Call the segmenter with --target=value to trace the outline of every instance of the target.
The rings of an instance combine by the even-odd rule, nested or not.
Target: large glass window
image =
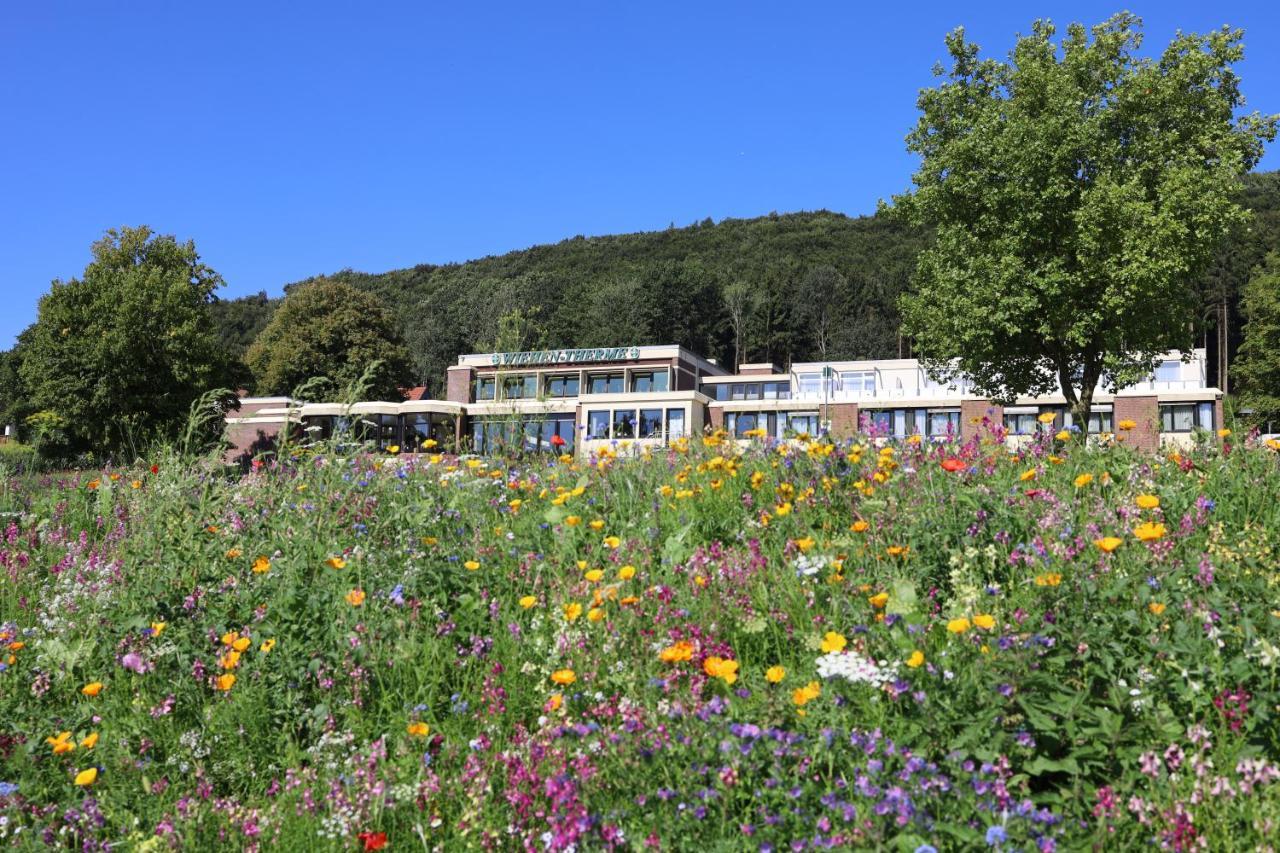
[[[503,393],[504,399],[531,399],[537,396],[537,375],[529,375],[504,377],[503,384]]]
[[[626,409],[624,410],[615,410],[613,416],[613,437],[616,439],[629,439],[635,437],[636,429],[636,412],[633,410]]]
[[[726,429],[736,437],[741,438],[758,427],[758,413],[748,412],[731,412],[725,414],[725,421]]]
[[[1215,429],[1214,416],[1214,406],[1212,402],[1172,404],[1160,404],[1161,432],[1190,432],[1196,428],[1210,430]]]
[[[666,409],[666,433],[668,441],[685,436],[685,413],[683,409],[673,408]]]
[[[958,436],[960,432],[960,410],[930,410],[927,414],[927,435],[940,437],[950,435]]]
[[[1006,413],[1004,415],[1004,425],[1007,432],[1012,435],[1032,435],[1036,433],[1038,422],[1036,413]]]
[[[611,373],[609,374],[590,374],[588,383],[589,393],[594,394],[603,394],[608,393],[615,394],[623,392],[623,373]]]
[[[430,439],[436,443],[427,449],[442,450],[454,446],[454,421],[453,416],[441,413],[409,413],[404,416],[404,450],[424,450],[423,445]]]
[[[668,371],[639,372],[632,372],[631,377],[631,391],[636,393],[661,392],[668,390]]]
[[[1155,380],[1159,382],[1169,382],[1178,381],[1180,374],[1180,362],[1175,360],[1167,360],[1162,362],[1157,366],[1155,374]]]
[[[867,393],[875,393],[875,371],[850,371],[841,373],[841,383],[844,390],[848,392]]]
[[[662,437],[663,409],[641,409],[639,413],[638,430],[638,438]]]
[[[892,434],[894,429],[894,414],[893,410],[874,410],[870,412],[871,424],[877,434],[884,435]]]
[[[787,415],[786,429],[793,434],[805,434],[811,437],[817,437],[821,432],[818,413],[793,413]]]
[[[731,385],[727,383],[719,383],[711,386],[708,395],[713,397],[716,401],[727,401],[730,395]]]
[[[493,377],[480,377],[475,382],[475,400],[480,401],[495,399],[496,385],[496,379]]]
[[[575,375],[553,375],[546,378],[546,396],[553,398],[577,397],[579,393],[579,376]]]
[[[610,413],[608,410],[599,410],[597,411],[589,411],[587,419],[587,439],[609,439]]]
[[[1090,434],[1096,434],[1113,432],[1113,411],[1108,411],[1096,410],[1091,412],[1089,417],[1088,428]]]
[[[768,382],[763,384],[763,399],[790,399],[790,382],[786,381]]]
[[[821,375],[817,373],[799,374],[799,390],[801,394],[811,395],[815,395],[821,392]]]
[[[573,415],[556,415],[540,423],[541,440],[539,448],[543,452],[573,453],[575,433]],[[559,437],[559,444],[554,440]]]

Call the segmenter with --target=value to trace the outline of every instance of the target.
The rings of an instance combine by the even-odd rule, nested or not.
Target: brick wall
[[[741,365],[737,374],[741,376],[767,376],[784,373],[776,365],[768,364]]]
[[[724,424],[724,410],[719,407],[711,407],[709,411],[709,424],[713,430],[723,429]]]
[[[269,423],[257,422],[227,424],[225,435],[231,446],[225,451],[224,460],[230,464],[247,464],[254,456],[274,448],[280,431],[283,426],[282,422]]]
[[[1215,399],[1214,406],[1214,428],[1215,432],[1222,429],[1227,425],[1224,422],[1223,398],[1220,396]],[[1220,444],[1223,439],[1218,439]]]
[[[841,439],[850,437],[857,433],[859,425],[859,408],[857,404],[838,403],[827,406],[827,417],[830,422],[830,431],[832,438]]]
[[[1117,439],[1126,445],[1137,449],[1151,451],[1159,448],[1159,413],[1157,396],[1143,396],[1118,396],[1114,398],[1114,409],[1113,416]],[[1119,427],[1120,421],[1131,420],[1137,425],[1131,430],[1122,432]]]
[[[988,400],[962,400],[961,405],[961,437],[965,442],[982,433],[983,427],[982,422],[984,418],[989,420],[992,425],[1003,425],[1003,407]]]
[[[447,371],[446,400],[461,403],[468,403],[472,402],[471,398],[473,369],[467,366],[451,366]]]

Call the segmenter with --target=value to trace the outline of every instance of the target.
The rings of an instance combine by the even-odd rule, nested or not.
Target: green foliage
[[[180,243],[171,235],[157,235],[146,226],[110,231],[92,247],[93,257],[81,279],[54,282],[51,291],[40,300],[37,322],[21,338],[18,372],[32,408],[55,413],[63,421],[68,451],[134,455],[148,442],[174,438],[183,427],[190,403],[209,388],[224,384],[232,364],[217,343],[207,311],[214,291],[223,283],[219,275],[201,261],[192,242]]]
[[[246,361],[255,376],[257,394],[289,395],[299,386],[318,377],[327,377],[337,390],[361,378],[367,367],[376,361],[381,362],[366,389],[373,399],[400,400],[400,391],[412,377],[409,355],[393,317],[376,296],[335,279],[316,279],[291,291],[246,353]]]
[[[1156,60],[1138,57],[1141,21],[1127,12],[1089,30],[1073,23],[1059,45],[1052,25],[1040,20],[1018,41],[1008,62],[979,58],[977,46],[966,41],[962,28],[946,38],[952,64],[943,83],[920,94],[921,119],[908,137],[908,148],[923,158],[914,193],[897,198],[897,212],[911,223],[936,227],[936,241],[918,260],[916,291],[902,300],[904,323],[929,367],[940,374],[957,367],[974,378],[979,390],[1000,399],[1061,389],[1073,407],[1086,410],[1098,379],[1121,387],[1149,374],[1160,353],[1192,346],[1191,328],[1200,316],[1195,286],[1229,232],[1246,221],[1236,200],[1241,176],[1252,168],[1276,130],[1276,117],[1234,114],[1244,101],[1232,66],[1243,58],[1242,32],[1225,29],[1205,35],[1179,34]]]
[[[1247,320],[1244,337],[1236,365],[1237,375],[1243,385],[1242,403],[1245,407],[1252,408],[1258,421],[1272,421],[1280,419],[1280,252],[1271,252],[1254,272],[1243,290],[1242,310]]]

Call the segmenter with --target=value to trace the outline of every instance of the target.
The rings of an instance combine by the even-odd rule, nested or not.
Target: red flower
[[[954,457],[948,457],[940,462],[940,466],[946,471],[950,473],[954,473],[965,470],[968,467],[964,461]]]
[[[550,442],[552,446],[557,448],[561,447],[565,444],[565,440],[557,434],[555,434],[550,438]]]
[[[363,844],[363,849],[366,853],[383,849],[387,843],[387,834],[384,832],[363,832],[358,834],[358,838]]]
[[[158,464],[153,464],[150,466],[150,470],[153,475],[158,473],[159,469]]]

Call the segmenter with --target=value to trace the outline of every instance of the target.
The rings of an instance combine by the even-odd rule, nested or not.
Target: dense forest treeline
[[[897,298],[910,284],[916,256],[927,237],[883,215],[850,217],[827,210],[700,223],[661,231],[572,239],[457,264],[424,265],[376,274],[344,270],[328,276],[378,295],[396,316],[410,350],[416,379],[433,393],[442,393],[445,371],[460,353],[490,350],[498,338],[499,321],[517,314],[523,319],[518,344],[527,348],[677,343],[721,360],[788,362],[821,358],[880,358],[909,352],[909,343],[898,338]],[[1241,340],[1239,301],[1241,287],[1268,251],[1280,248],[1280,171],[1246,175],[1241,202],[1254,212],[1252,224],[1231,237],[1201,285],[1204,312],[1198,340],[1207,346],[1215,380],[1223,342],[1231,359]],[[280,300],[261,294],[214,303],[214,317],[223,343],[241,356],[266,324]]]

